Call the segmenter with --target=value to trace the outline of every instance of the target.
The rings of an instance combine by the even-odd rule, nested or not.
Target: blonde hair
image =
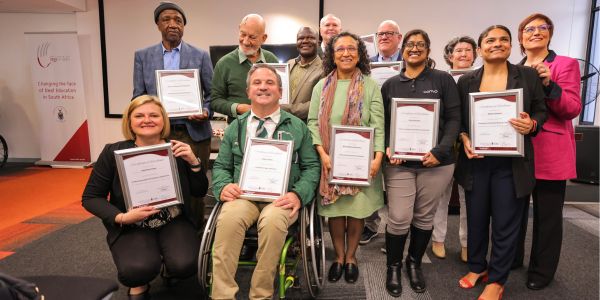
[[[163,106],[158,97],[150,95],[141,95],[132,100],[129,105],[125,110],[123,114],[122,121],[122,133],[125,139],[130,140],[135,140],[136,136],[132,129],[130,124],[131,120],[131,115],[134,110],[142,105],[150,103],[155,105],[159,107],[162,115],[164,125],[161,131],[160,138],[165,139],[169,136],[170,132],[170,122],[167,113]]]

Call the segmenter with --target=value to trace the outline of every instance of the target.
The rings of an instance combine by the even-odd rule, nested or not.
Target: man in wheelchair
[[[257,222],[258,238],[257,263],[252,276],[249,299],[271,299],[274,292],[273,284],[281,251],[285,241],[289,226],[297,220],[299,209],[312,201],[320,176],[320,163],[312,142],[310,132],[302,120],[280,109],[279,105],[282,89],[281,79],[274,68],[265,64],[255,64],[249,71],[247,79],[247,93],[251,103],[251,110],[245,113],[232,122],[226,130],[213,171],[213,187],[215,196],[223,205],[217,221],[213,247],[213,260],[212,299],[234,299],[239,289],[235,279],[239,256],[247,229]],[[287,193],[270,203],[240,199],[241,190],[238,184],[246,139],[252,137],[260,137],[276,139],[293,140],[294,148]]]

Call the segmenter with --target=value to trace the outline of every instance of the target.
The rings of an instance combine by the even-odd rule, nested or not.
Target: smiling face
[[[452,53],[450,54],[449,59],[452,64],[452,69],[464,69],[469,68],[473,65],[474,59],[474,52],[475,50],[470,43],[462,42],[458,42],[455,46]]]
[[[153,103],[146,103],[135,108],[130,115],[130,127],[135,136],[147,139],[159,138],[164,126],[164,119],[160,107]]]
[[[252,108],[259,107],[263,111],[275,111],[275,109],[279,107],[279,100],[281,97],[282,90],[280,86],[276,75],[269,68],[257,68],[251,75],[247,89],[246,89],[248,97],[251,101]]]
[[[158,22],[157,23],[158,29],[161,33],[163,42],[164,42],[170,45],[176,46],[180,44],[184,31],[184,20],[182,15],[177,10],[167,9],[161,12],[158,18]]]
[[[390,23],[384,23],[379,26],[377,33],[377,37],[378,51],[382,56],[389,57],[393,55],[397,51],[402,37],[397,27]]]
[[[312,29],[308,27],[304,27],[298,32],[296,45],[299,52],[302,57],[315,57],[317,54],[317,46],[318,48],[317,42],[318,38],[316,33]]]
[[[485,35],[481,41],[480,46],[478,50],[484,62],[491,63],[498,62],[502,62],[507,60],[511,53],[511,39],[509,33],[504,30],[500,28],[495,28],[490,31]]]
[[[325,44],[327,44],[330,39],[341,32],[341,23],[336,19],[332,17],[330,17],[320,24],[320,26],[319,30]]]
[[[526,51],[531,51],[536,50],[547,49],[551,38],[551,34],[549,30],[544,28],[550,25],[544,20],[538,18],[525,25],[523,30],[521,43]]]
[[[404,60],[406,64],[415,67],[420,66],[427,63],[427,60],[430,50],[423,35],[419,34],[414,34],[409,37],[405,42],[402,55]]]
[[[354,72],[359,61],[358,48],[358,42],[350,36],[343,36],[338,38],[333,45],[334,57],[334,62],[337,68],[338,72],[349,74]]]
[[[264,25],[259,21],[254,18],[247,18],[239,27],[239,46],[241,51],[247,56],[252,57],[258,54],[259,49],[266,40],[267,36],[264,31]]]

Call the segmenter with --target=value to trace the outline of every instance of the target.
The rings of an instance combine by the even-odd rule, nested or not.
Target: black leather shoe
[[[387,267],[386,289],[389,295],[393,297],[400,297],[402,292],[401,277],[401,263],[396,263]]]
[[[342,264],[338,262],[334,262],[331,266],[328,273],[328,281],[333,282],[337,282],[341,277],[343,273],[343,266]]]
[[[409,255],[407,259],[405,264],[408,278],[410,283],[410,285],[414,292],[418,293],[422,293],[426,291],[426,285],[420,264],[418,264],[411,260]]]
[[[527,288],[533,290],[541,290],[548,286],[548,283],[544,283],[528,280],[526,283]]]
[[[349,283],[354,283],[356,282],[359,275],[359,270],[357,265],[353,263],[346,263],[344,267],[344,273],[345,271],[344,277],[345,281]]]
[[[247,261],[250,260],[254,257],[256,250],[256,248],[255,247],[244,244],[241,249],[239,259]]]

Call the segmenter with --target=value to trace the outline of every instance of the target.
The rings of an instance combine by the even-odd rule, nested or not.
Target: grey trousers
[[[420,229],[425,230],[431,230],[433,227],[433,220],[440,198],[451,182],[455,165],[451,164],[432,168],[421,168],[417,169],[400,166],[386,166],[384,171],[386,188],[388,195],[388,213],[387,232],[396,235],[403,235],[408,233],[411,224]]]

